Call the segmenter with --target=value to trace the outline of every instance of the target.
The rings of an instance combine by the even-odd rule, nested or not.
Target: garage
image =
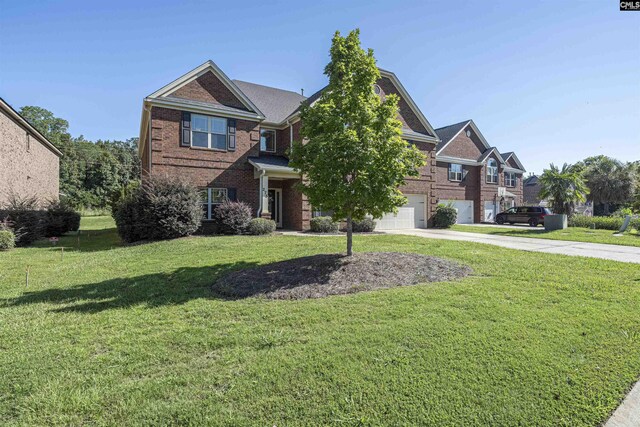
[[[376,220],[376,229],[383,230],[422,228],[426,228],[426,196],[422,194],[405,194],[408,201],[405,205],[399,208],[397,214],[390,213],[385,215],[380,219]]]
[[[461,224],[470,224],[474,223],[474,204],[472,200],[440,200],[440,204],[451,205],[457,210],[458,214],[456,223]]]

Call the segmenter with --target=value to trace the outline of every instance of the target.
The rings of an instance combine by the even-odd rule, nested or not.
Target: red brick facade
[[[151,135],[141,154],[144,179],[148,174],[178,176],[202,188],[206,187],[235,189],[237,200],[248,203],[257,216],[260,204],[259,180],[254,171],[254,166],[248,162],[248,157],[258,157],[264,154],[286,156],[292,139],[299,139],[301,125],[299,121],[281,129],[276,129],[276,153],[260,153],[260,133],[261,125],[259,121],[236,119],[236,147],[235,151],[206,149],[180,145],[182,111],[157,105],[151,107],[150,122]],[[224,84],[212,73],[205,73],[171,93],[168,98],[181,98],[238,108],[247,109]],[[307,198],[294,187],[298,179],[269,178],[269,188],[282,189],[282,227],[290,229],[308,229],[312,213]],[[401,190],[409,194],[427,194],[427,216],[429,225],[435,209],[435,179],[436,169],[433,143],[415,142],[417,146],[428,156],[428,164],[421,169],[419,177],[408,179]],[[420,134],[428,132],[405,100],[401,99],[399,118],[405,126]],[[390,80],[384,77],[379,83],[385,93],[399,93]]]
[[[473,219],[476,223],[484,221],[484,215],[485,203],[490,202],[497,208],[496,213],[509,207],[509,198],[498,197],[498,187],[505,187],[506,191],[515,195],[514,203],[520,206],[523,202],[523,174],[516,174],[516,187],[506,187],[504,172],[504,166],[495,151],[480,165],[469,165],[463,164],[463,180],[459,182],[449,180],[449,167],[451,162],[438,160],[436,164],[435,191],[437,200],[462,200],[473,201],[474,212]],[[479,137],[468,124],[462,131],[445,146],[438,155],[469,160],[474,162],[478,160],[487,149]],[[498,183],[487,182],[487,162],[490,157],[498,163]],[[511,157],[507,163],[508,167],[517,168],[519,167]],[[471,131],[471,136],[466,135],[467,128]]]

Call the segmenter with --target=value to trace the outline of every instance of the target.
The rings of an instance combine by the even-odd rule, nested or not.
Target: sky
[[[373,49],[380,68],[393,70],[434,128],[473,119],[489,143],[503,152],[514,150],[528,171],[539,173],[551,163],[574,162],[599,153],[625,161],[640,160],[640,12],[620,12],[617,0],[549,1],[313,1],[125,1],[0,1],[0,96],[17,109],[26,105],[38,105],[69,121],[71,134],[89,139],[124,139],[138,135],[142,98],[211,58],[231,78],[312,94],[327,82],[322,70],[329,60],[328,51],[333,33],[360,28],[362,46]]]

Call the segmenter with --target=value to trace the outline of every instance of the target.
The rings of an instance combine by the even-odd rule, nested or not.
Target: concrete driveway
[[[385,230],[384,232],[390,234],[397,234],[414,236],[437,239],[465,241],[488,244],[507,248],[527,251],[560,254],[572,256],[580,256],[640,264],[640,247],[590,243],[544,239],[505,236],[434,229],[409,229],[405,230]]]

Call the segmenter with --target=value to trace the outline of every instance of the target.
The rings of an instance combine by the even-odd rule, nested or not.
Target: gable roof
[[[166,85],[149,95],[145,100],[151,100],[168,97],[173,92],[201,76],[206,73],[211,72],[228,88],[249,111],[257,114],[260,118],[264,118],[264,114],[260,110],[236,85],[213,61],[209,60],[170,83]],[[181,102],[181,99],[175,102]]]
[[[299,108],[302,102],[308,98],[296,92],[276,88],[257,84],[238,80],[231,80],[260,110],[264,114],[266,122],[276,124],[284,122],[291,113]]]
[[[436,155],[443,151],[446,146],[464,129],[468,126],[471,128],[478,137],[483,145],[486,149],[490,149],[491,147],[472,119],[462,122],[452,125],[446,126],[435,131],[437,132],[442,132],[443,136],[439,135],[442,141],[436,148]],[[444,137],[448,138],[446,142]]]
[[[55,147],[51,142],[12,107],[2,98],[0,96],[0,108],[6,115],[16,123],[27,130],[27,132],[57,156],[62,157],[62,152]]]
[[[538,176],[536,175],[532,175],[524,179],[523,185],[524,184],[526,186],[530,186],[537,185],[539,180]]]
[[[482,163],[488,159],[492,153],[495,153],[497,158],[502,165],[506,164],[504,160],[499,152],[496,147],[491,147],[485,151],[480,157],[477,161],[480,163]]]
[[[511,157],[515,161],[518,166],[519,170],[525,171],[525,169],[523,165],[515,154],[514,152],[509,152],[505,153],[500,154],[506,163]]]

